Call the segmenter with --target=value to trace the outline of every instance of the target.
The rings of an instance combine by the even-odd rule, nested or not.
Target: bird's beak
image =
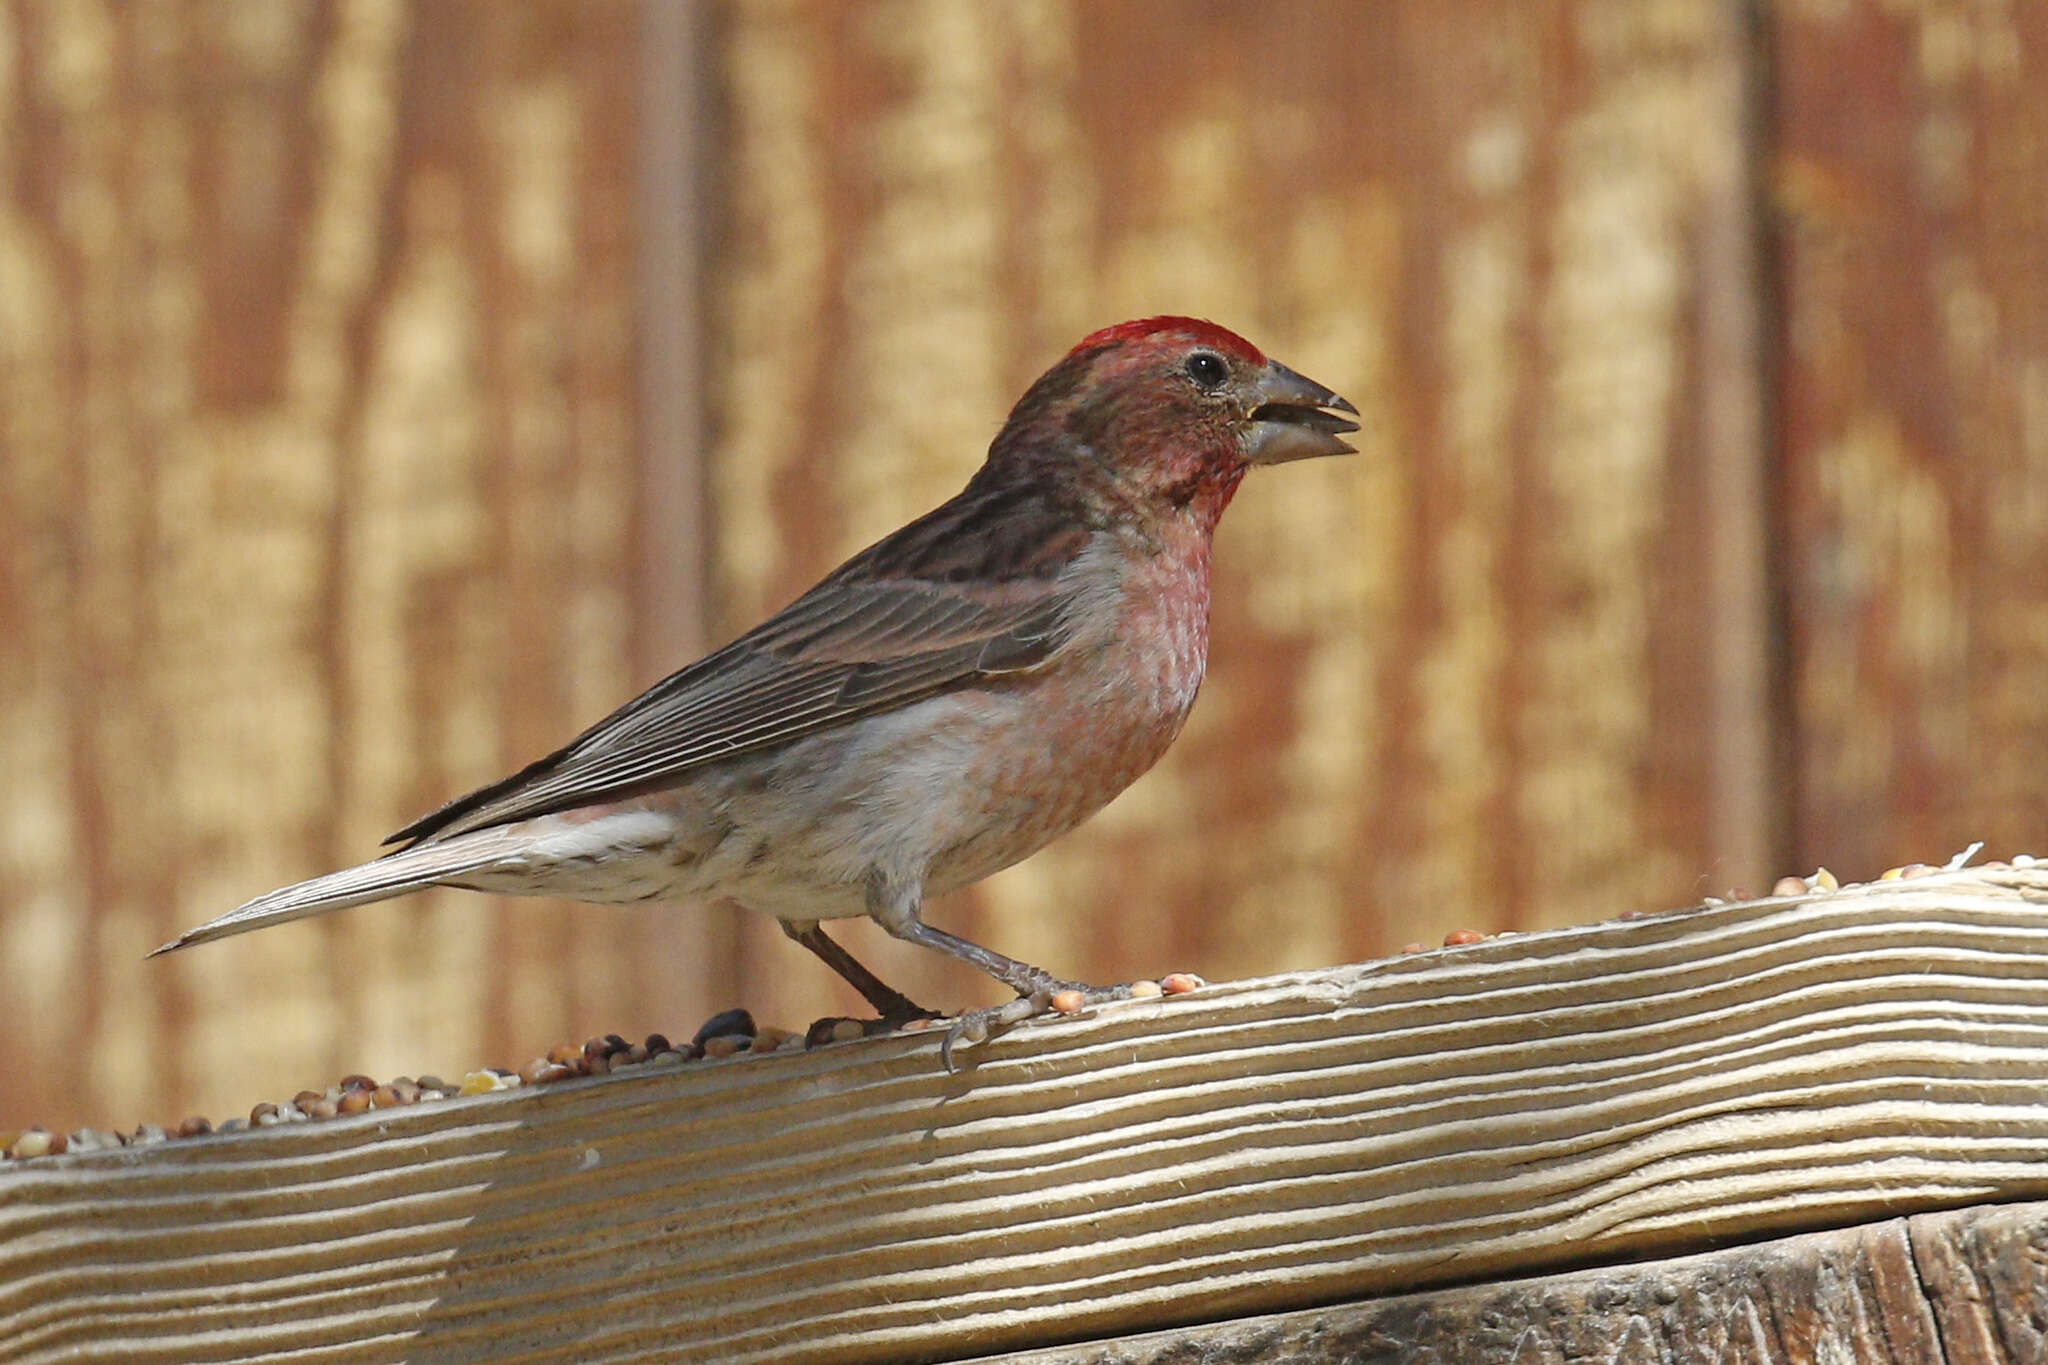
[[[1354,452],[1355,448],[1340,438],[1342,434],[1359,430],[1357,423],[1323,409],[1332,409],[1357,416],[1357,409],[1340,395],[1271,360],[1251,390],[1252,409],[1239,428],[1245,461],[1254,464],[1274,464],[1320,456]]]

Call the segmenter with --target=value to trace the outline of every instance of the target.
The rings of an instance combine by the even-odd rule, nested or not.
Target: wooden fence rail
[[[256,1354],[283,1360],[954,1360],[1652,1256],[1949,1207],[2048,1196],[2048,867],[1966,871],[1517,936],[1356,966],[1243,982],[1013,1030],[946,1074],[930,1034],[598,1078],[337,1120],[0,1166],[0,1359],[180,1363]]]

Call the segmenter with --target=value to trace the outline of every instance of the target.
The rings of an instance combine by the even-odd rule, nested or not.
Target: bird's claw
[[[1048,987],[999,1005],[966,1012],[955,1019],[941,1044],[941,1060],[948,1074],[957,1074],[958,1068],[953,1059],[954,1048],[961,1043],[977,1044],[986,1041],[993,1033],[1028,1019],[1050,1013],[1073,1016],[1089,1005],[1130,998],[1130,986],[1092,987],[1073,983],[1055,982]]]
[[[941,1045],[941,1061],[948,1074],[957,1074],[958,1068],[952,1056],[956,1045],[963,1042],[977,1044],[986,1041],[992,1032],[1048,1011],[1050,1007],[1050,992],[1039,992],[1029,996],[1020,996],[1004,1004],[966,1012],[954,1020]]]

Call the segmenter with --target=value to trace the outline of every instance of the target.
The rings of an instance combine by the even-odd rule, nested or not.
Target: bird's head
[[[1249,467],[1353,451],[1342,436],[1358,426],[1336,412],[1357,414],[1351,402],[1275,361],[1237,334],[1207,321],[1169,316],[1122,323],[1091,334],[1034,384],[1019,401],[991,451],[990,465],[1012,464],[1096,490],[1103,495],[1160,510],[1187,510],[1213,525]]]

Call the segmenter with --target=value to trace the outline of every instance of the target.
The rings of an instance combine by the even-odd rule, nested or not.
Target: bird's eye
[[[1189,356],[1184,365],[1185,372],[1201,389],[1213,391],[1223,385],[1228,376],[1227,367],[1221,357],[1206,351],[1199,351]]]

